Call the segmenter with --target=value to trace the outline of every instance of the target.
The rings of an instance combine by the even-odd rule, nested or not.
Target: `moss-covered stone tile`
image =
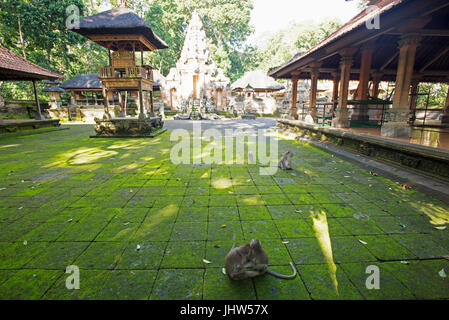
[[[116,270],[111,272],[100,293],[102,299],[115,300],[147,300],[150,295],[151,289],[156,278],[157,271],[153,270]]]
[[[238,208],[239,212],[240,218],[242,221],[251,220],[270,220],[272,219],[270,214],[266,206],[242,206]]]
[[[57,277],[61,275],[62,272],[57,270],[36,270],[33,269],[29,270],[20,270],[0,285],[0,299],[9,300],[35,300],[40,299],[52,284],[56,281]]]
[[[240,219],[239,212],[237,207],[209,207],[208,210],[209,214],[208,219],[210,221],[235,221]]]
[[[60,269],[65,270],[67,266],[71,265],[84,250],[88,247],[89,243],[83,242],[54,242],[49,244],[46,248],[26,264],[26,268],[49,269]]]
[[[288,239],[284,240],[288,243],[285,244],[295,264],[315,264],[324,263],[325,259],[318,242],[315,238],[302,238],[300,239]]]
[[[232,280],[226,275],[222,274],[222,268],[208,268],[205,273],[204,280],[204,289],[203,296],[205,300],[256,300],[256,295],[252,279],[242,280],[238,281]]]
[[[363,242],[363,236],[359,236],[355,237],[351,236],[340,236],[336,237],[332,237],[331,241],[333,252],[334,260],[339,263],[350,262],[376,261],[375,256],[367,249],[365,245],[360,242],[361,239]]]
[[[179,212],[178,216],[177,221],[186,222],[206,222],[208,219],[208,213],[209,209],[206,207],[182,207]]]
[[[41,224],[39,223],[24,223],[15,222],[11,223],[0,223],[0,241],[14,241],[18,239],[25,234],[36,228]]]
[[[363,298],[348,278],[342,269],[337,265],[336,270],[330,271],[330,270],[327,264],[320,264],[318,265],[302,265],[298,266],[299,273],[305,284],[307,289],[310,293],[312,299],[327,300],[362,300]]]
[[[383,261],[394,260],[400,260],[417,259],[418,257],[403,246],[398,242],[391,236],[387,235],[373,235],[369,236],[364,236],[360,238],[368,244],[365,245],[368,250],[379,260]]]
[[[422,234],[403,234],[401,235],[392,235],[393,238],[403,246],[407,248],[411,252],[416,255],[421,259],[434,258],[438,258],[447,255],[447,250],[434,241],[430,235]]]
[[[382,230],[372,221],[368,219],[345,218],[336,218],[339,223],[351,234],[356,236],[361,235],[365,235],[384,234],[383,230]]]
[[[38,227],[27,233],[18,238],[18,240],[37,241],[54,241],[59,238],[61,234],[65,232],[70,226],[71,222],[63,222],[61,223],[57,222],[55,223],[49,222],[47,223],[41,223]]]
[[[58,279],[46,293],[43,297],[44,300],[83,300],[102,299],[103,295],[102,290],[107,280],[111,274],[111,271],[103,270],[86,270],[80,269],[80,289],[67,289],[66,285],[66,281],[70,274],[62,274]]]
[[[366,299],[375,300],[409,300],[415,298],[409,289],[406,287],[384,267],[383,263],[377,263],[373,264],[369,263],[345,263],[338,266],[342,268],[351,281],[358,290]],[[368,289],[366,284],[368,277],[374,273],[367,268],[374,265],[379,268],[379,289],[374,288]],[[370,285],[371,281],[369,281]]]
[[[48,242],[29,242],[21,241],[19,242],[0,242],[0,269],[18,269],[22,267],[32,259],[40,254],[46,250],[48,246]]]
[[[204,264],[203,260],[205,255],[205,241],[183,241],[181,242],[178,241],[174,242],[169,242],[165,252],[164,257],[162,261],[161,267],[166,268],[202,268]]]
[[[308,292],[299,276],[291,280],[280,279],[270,275],[266,274],[254,279],[254,282],[258,299],[263,300],[311,300]],[[274,271],[283,274],[292,274],[291,266],[275,266],[269,268]]]
[[[105,269],[112,270],[116,265],[120,259],[123,253],[124,249],[124,244],[116,242],[92,242],[89,246],[76,260],[73,264],[78,266],[81,269]]]
[[[142,223],[134,234],[131,240],[140,241],[169,241],[170,237],[174,224],[175,223],[168,222],[161,220],[153,220],[149,219]]]
[[[311,196],[313,195],[306,193],[299,193],[297,194],[287,194],[287,196],[291,202],[292,203],[296,205],[304,205],[317,204],[318,202],[319,201]]]
[[[124,251],[116,268],[119,269],[128,269],[132,270],[141,269],[157,269],[159,266],[163,256],[167,244],[164,242],[158,242],[140,241],[142,242],[130,241]]]
[[[228,240],[232,239],[235,234],[235,238],[240,240],[244,238],[240,221],[230,221],[226,222],[218,221],[210,221],[208,224],[208,233],[207,240]]]
[[[274,221],[280,233],[283,238],[296,238],[313,237],[314,233],[312,229],[304,220],[300,218],[281,220]]]
[[[207,236],[207,222],[179,222],[181,221],[175,223],[171,236],[171,241],[194,240],[206,240]]]
[[[161,269],[159,272],[150,297],[151,300],[198,300],[202,299],[203,291],[203,281],[204,269]]]
[[[423,299],[448,299],[449,293],[448,278],[443,278],[439,275],[441,265],[440,262],[433,263],[430,261],[411,261],[406,264],[397,261],[393,262],[388,262],[381,265],[392,274],[408,288],[416,298]],[[444,265],[448,265],[448,261],[443,261]],[[448,266],[445,270],[449,268]]]
[[[265,221],[242,221],[242,227],[244,236],[246,240],[257,239],[276,239],[281,237],[275,223],[272,221],[267,220]]]
[[[94,241],[125,241],[133,237],[134,234],[140,225],[141,224],[130,222],[126,222],[115,220],[109,223],[97,236]]]
[[[324,204],[323,207],[329,215],[329,216],[338,218],[341,217],[353,217],[353,216],[357,211],[352,207],[346,204]]]

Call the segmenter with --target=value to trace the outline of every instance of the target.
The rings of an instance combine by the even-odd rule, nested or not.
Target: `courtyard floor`
[[[171,141],[169,131],[153,139],[90,139],[92,125],[73,125],[70,130],[0,139],[0,299],[421,299],[449,299],[449,229],[443,229],[449,221],[449,205],[413,190],[403,190],[402,186],[300,142],[280,138],[279,151],[293,150],[293,171],[279,171],[273,176],[259,175],[259,165],[175,165],[170,160]],[[299,276],[293,280],[281,280],[268,275],[240,282],[231,281],[222,272],[225,256],[231,247],[234,234],[239,245],[257,237],[269,256],[272,270],[290,274],[289,261],[294,262]],[[66,268],[71,264],[80,268],[80,290],[66,289]],[[365,282],[377,266],[381,283],[379,289],[368,289]],[[223,127],[254,126],[250,123],[233,121]],[[265,128],[267,123],[253,122]]]

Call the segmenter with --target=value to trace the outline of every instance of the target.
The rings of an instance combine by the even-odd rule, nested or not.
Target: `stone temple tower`
[[[170,106],[174,109],[180,109],[190,101],[197,102],[206,100],[214,104],[216,108],[223,109],[226,86],[229,84],[229,78],[224,76],[222,69],[218,68],[212,59],[207,42],[206,34],[201,20],[196,10],[193,14],[188,26],[184,44],[180,58],[176,64],[176,68],[172,68],[167,77],[167,96],[170,101]]]

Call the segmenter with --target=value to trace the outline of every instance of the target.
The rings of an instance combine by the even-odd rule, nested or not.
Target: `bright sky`
[[[300,22],[306,20],[313,20],[319,22],[329,17],[338,17],[344,23],[360,12],[357,8],[357,1],[333,0],[253,0],[254,6],[251,16],[251,22],[255,29],[255,34],[247,41],[250,43],[268,31],[274,32],[278,30],[286,27],[292,22]]]

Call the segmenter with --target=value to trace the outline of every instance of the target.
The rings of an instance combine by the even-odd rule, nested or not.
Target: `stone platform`
[[[296,120],[278,119],[277,126],[282,129],[286,129],[297,133],[303,136],[323,141],[329,142],[340,147],[351,149],[365,155],[387,161],[418,172],[433,176],[437,178],[449,181],[449,151],[441,149],[414,144],[403,141],[398,141],[391,139],[350,132],[340,129],[328,127],[324,127],[313,124],[309,124]]]
[[[17,133],[32,130],[44,128],[50,128],[59,127],[60,123],[59,119],[39,120],[30,119],[20,120],[10,119],[12,120],[4,119],[0,121],[0,134],[6,134]]]
[[[137,118],[121,118],[101,119],[95,118],[96,125],[94,127],[96,135],[90,137],[117,137],[121,138],[126,137],[153,137],[163,132],[162,128],[163,126],[163,122],[161,117],[149,117],[142,120]]]

